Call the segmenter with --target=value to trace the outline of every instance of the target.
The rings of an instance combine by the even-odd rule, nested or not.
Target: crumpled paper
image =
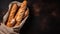
[[[5,25],[5,23],[8,17],[11,6],[13,3],[17,3],[18,7],[19,5],[20,7],[21,3],[17,1],[14,1],[10,3],[9,6],[8,12],[4,15],[3,19],[3,23],[1,23],[0,28],[0,34],[20,34],[19,31],[23,26],[28,17],[28,16],[23,20],[22,21],[20,24],[21,25],[15,26],[10,28]]]

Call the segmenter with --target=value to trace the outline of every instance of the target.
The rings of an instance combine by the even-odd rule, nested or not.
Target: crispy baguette
[[[6,25],[9,27],[12,27],[13,25],[13,23],[11,23],[12,19],[13,19],[15,14],[18,7],[16,3],[14,4],[13,4],[10,10],[10,12],[7,23]]]
[[[19,25],[20,24],[24,14],[27,6],[27,1],[23,1],[23,2],[20,7],[15,17],[16,21],[17,22],[15,26]]]

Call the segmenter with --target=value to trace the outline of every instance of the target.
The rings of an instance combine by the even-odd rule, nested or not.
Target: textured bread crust
[[[12,4],[12,6],[10,10],[10,15],[9,13],[7,24],[5,24],[9,27],[12,27],[13,25],[11,22],[14,17],[15,14],[18,7],[16,3],[14,4]]]
[[[19,25],[20,24],[24,14],[27,6],[27,1],[23,1],[23,2],[20,7],[15,17],[16,21],[17,22],[15,26]]]

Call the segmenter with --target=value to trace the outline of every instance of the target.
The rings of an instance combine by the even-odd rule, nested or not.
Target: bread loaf
[[[20,24],[24,14],[27,6],[27,1],[23,1],[23,2],[20,7],[15,17],[16,21],[16,25],[15,26],[19,25]]]
[[[12,24],[11,22],[15,15],[16,11],[18,7],[16,3],[14,4],[12,4],[12,6],[10,10],[10,13],[7,20],[7,24],[5,24],[9,27],[12,27],[13,26],[13,22]],[[13,19],[13,21],[14,21],[14,20]]]

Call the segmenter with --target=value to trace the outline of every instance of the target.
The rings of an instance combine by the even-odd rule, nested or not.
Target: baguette
[[[15,14],[18,7],[16,3],[14,3],[11,8],[10,11],[10,15],[9,13],[7,24],[5,24],[9,27],[12,27],[13,25],[13,23],[11,22],[14,17]],[[14,20],[13,19],[13,21],[14,21]]]
[[[27,1],[23,1],[23,2],[20,7],[15,17],[16,21],[15,27],[16,26],[20,24],[24,14],[27,6]]]

